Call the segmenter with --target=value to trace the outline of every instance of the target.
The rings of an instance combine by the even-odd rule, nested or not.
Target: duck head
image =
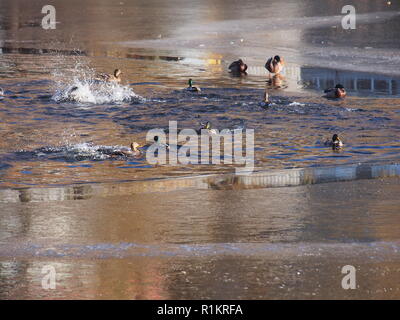
[[[140,151],[137,149],[141,147],[139,143],[135,142],[132,142],[130,146],[131,150],[135,152]]]
[[[192,87],[193,82],[192,79],[189,79],[188,82],[189,87]]]
[[[123,72],[119,69],[115,69],[114,72],[114,76],[117,78],[119,78],[122,73]]]
[[[201,129],[205,129],[210,130],[211,128],[211,124],[208,120],[205,124],[201,124],[203,125],[203,128]]]
[[[265,103],[269,103],[270,102],[269,97],[269,95],[267,91],[265,89],[264,96],[264,101]]]
[[[342,147],[342,143],[338,135],[336,134],[335,133],[332,137],[332,148],[334,149],[338,149]]]
[[[344,89],[344,86],[342,84],[338,84],[334,87],[337,89]]]
[[[340,140],[337,134],[334,134],[332,137],[332,142],[339,141],[340,141]]]
[[[247,70],[247,66],[242,60],[242,59],[237,60],[239,61],[240,66],[240,70],[243,72],[245,72]]]
[[[274,58],[274,59],[276,62],[280,62],[281,60],[280,56],[278,55],[277,54]]]

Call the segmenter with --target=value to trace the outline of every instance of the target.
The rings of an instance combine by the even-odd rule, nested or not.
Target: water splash
[[[75,64],[73,69],[61,72],[57,71],[52,74],[56,78],[55,93],[51,99],[58,103],[63,102],[70,102],[82,104],[106,104],[137,103],[145,101],[145,99],[137,94],[127,85],[123,85],[116,83],[100,81],[96,79],[96,74],[94,70],[85,66],[79,62]]]
[[[128,150],[128,147],[118,146],[112,146],[96,145],[89,143],[80,143],[76,144],[72,144],[63,146],[48,146],[29,151],[21,150],[17,152],[18,159],[27,159],[31,160],[36,158],[37,159],[58,160],[71,162],[87,160],[98,161],[124,156],[119,156],[115,153],[121,150]]]

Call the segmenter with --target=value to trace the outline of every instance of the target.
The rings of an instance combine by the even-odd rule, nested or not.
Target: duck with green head
[[[325,142],[325,146],[329,146],[330,147],[334,150],[338,150],[342,148],[343,147],[343,143],[339,137],[338,134],[334,134],[332,137],[332,139],[327,139]]]
[[[198,134],[200,134],[205,131],[206,133],[211,134],[218,134],[217,130],[212,128],[211,125],[212,124],[208,121],[205,123],[201,123],[201,128],[198,130],[197,131]]]
[[[200,92],[201,90],[200,88],[196,87],[193,86],[193,82],[192,79],[189,79],[188,82],[188,87],[186,89],[187,91],[194,92]]]

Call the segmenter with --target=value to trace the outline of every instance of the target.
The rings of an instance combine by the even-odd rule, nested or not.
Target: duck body
[[[236,74],[246,74],[247,66],[242,60],[243,59],[239,59],[239,60],[233,62],[229,65],[228,69],[229,69],[231,73]]]
[[[281,56],[276,55],[275,57],[272,57],[268,59],[265,65],[265,67],[270,73],[279,74],[283,69],[284,63],[283,58],[279,57]]]
[[[95,80],[106,82],[120,83],[121,81],[121,76],[122,72],[120,69],[116,69],[113,74],[101,74],[97,75]]]
[[[338,150],[342,148],[343,147],[343,143],[340,138],[339,138],[337,134],[334,134],[332,137],[332,139],[327,139],[325,142],[325,146],[331,147],[334,150]]]
[[[147,144],[143,147],[147,149],[149,148],[149,147],[153,145],[157,145],[157,146],[166,148],[166,150],[169,150],[170,149],[170,145],[169,144],[160,142],[160,140],[158,136],[154,136],[153,141],[155,142]]]
[[[188,88],[187,86],[186,91],[193,92],[201,92],[201,89],[197,87],[195,87],[194,88],[192,79],[189,79],[188,82]]]
[[[264,108],[268,108],[272,106],[272,102],[269,97],[269,95],[266,90],[264,93],[264,98],[262,102],[260,104],[261,107]]]
[[[122,149],[113,151],[111,155],[116,156],[134,157],[138,157],[141,155],[141,151],[138,149],[140,146],[138,143],[134,142],[132,142],[129,149]]]
[[[347,94],[345,88],[341,85],[339,84],[335,86],[335,88],[326,89],[324,92],[326,98],[342,98],[346,97]]]
[[[204,123],[200,124],[203,126],[195,132],[199,133],[197,134],[202,134],[204,131],[207,134],[218,134],[218,131],[215,129],[211,128],[211,123],[207,121],[207,122],[203,124]]]

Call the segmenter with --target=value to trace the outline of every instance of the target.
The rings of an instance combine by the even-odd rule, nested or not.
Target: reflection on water
[[[345,71],[338,71],[315,68],[302,68],[301,73],[300,82],[303,82],[306,87],[321,90],[334,87],[338,82],[345,86],[347,92],[357,94],[361,96],[370,95],[399,95],[400,81],[399,79],[388,76],[364,73],[357,73]]]
[[[168,192],[182,190],[233,190],[282,187],[295,186],[333,182],[396,177],[400,177],[400,164],[359,164],[342,166],[301,169],[294,169],[257,172],[243,175],[229,174],[219,174],[162,179],[104,184],[79,185],[62,187],[40,188],[0,189],[0,203],[27,202],[40,202],[88,199],[97,196],[109,197],[154,192]]]

